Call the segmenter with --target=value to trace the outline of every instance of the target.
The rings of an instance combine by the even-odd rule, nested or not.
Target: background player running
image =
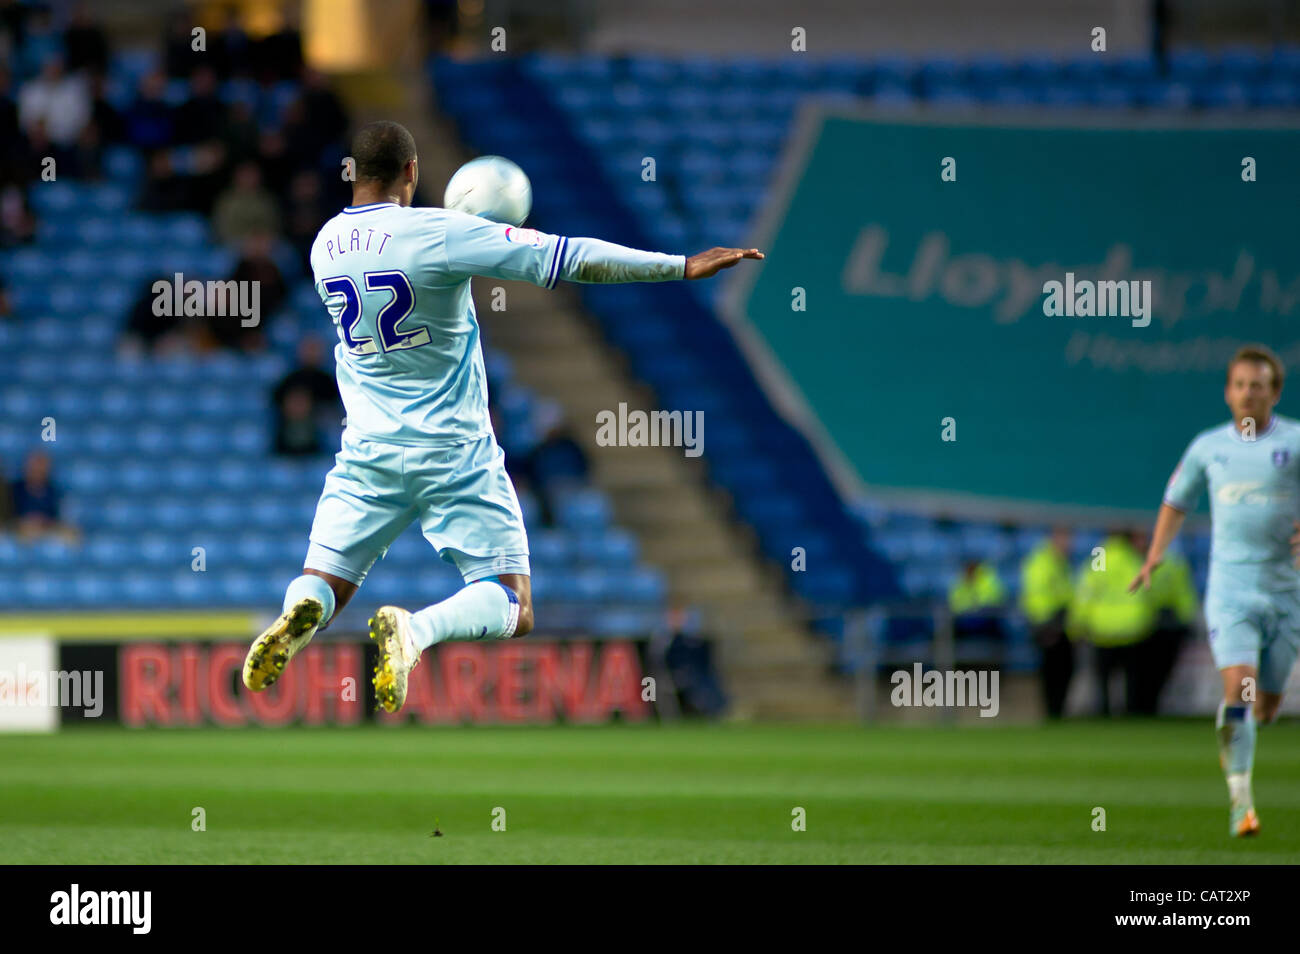
[[[1281,395],[1284,368],[1276,356],[1262,345],[1241,348],[1229,363],[1224,396],[1234,420],[1204,431],[1191,442],[1168,484],[1145,563],[1129,589],[1150,585],[1151,576],[1203,489],[1208,488],[1211,506],[1212,546],[1205,610],[1210,646],[1223,679],[1224,696],[1216,720],[1220,759],[1230,793],[1230,833],[1236,836],[1254,835],[1259,829],[1251,785],[1257,723],[1275,719],[1300,645],[1300,573],[1293,562],[1300,509],[1300,424],[1272,412]]]
[[[523,637],[533,626],[527,538],[519,504],[491,426],[482,351],[469,278],[474,275],[528,281],[549,289],[558,281],[609,283],[707,278],[745,258],[764,258],[756,249],[715,248],[690,257],[639,251],[595,239],[559,237],[440,208],[411,208],[419,174],[414,140],[405,128],[389,121],[363,126],[351,144],[356,174],[351,205],[324,225],[311,248],[315,286],[337,326],[336,373],[348,420],[341,446],[318,503],[303,572],[287,586],[281,616],[253,642],[243,668],[244,684],[256,692],[273,684],[291,659],[352,597],[375,561],[414,519],[440,556],[455,564],[467,584],[452,597],[414,613],[392,605],[379,608],[369,626],[381,648],[374,689],[383,709],[395,712],[405,700],[407,677],[424,649],[441,641]]]

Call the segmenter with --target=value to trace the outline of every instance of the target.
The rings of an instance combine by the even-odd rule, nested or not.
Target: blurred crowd
[[[249,37],[231,11],[225,22],[204,35],[203,49],[194,50],[194,19],[189,10],[179,10],[163,30],[154,66],[138,76],[113,68],[113,49],[92,3],[77,3],[59,16],[46,4],[0,0],[0,134],[6,146],[0,156],[0,248],[24,244],[35,239],[37,223],[28,194],[53,159],[55,177],[99,182],[123,175],[107,163],[108,150],[122,146],[138,158],[134,208],[146,212],[195,212],[211,220],[214,236],[238,256],[233,274],[185,276],[202,280],[260,280],[262,321],[255,329],[228,322],[180,322],[152,315],[153,281],[174,277],[160,274],[148,280],[124,330],[123,348],[139,352],[227,349],[254,351],[265,347],[266,322],[285,299],[287,287],[280,250],[303,265],[318,227],[348,201],[351,191],[340,175],[348,137],[349,114],[326,78],[303,64],[300,34],[291,22],[269,36]]]
[[[324,76],[304,65],[300,35],[291,23],[267,37],[250,37],[231,11],[196,50],[193,15],[181,9],[164,27],[152,66],[136,78],[129,69],[115,69],[111,40],[88,2],[58,9],[24,0],[0,0],[0,133],[6,146],[0,154],[0,248],[33,242],[39,226],[28,197],[49,164],[56,180],[103,181],[121,179],[128,172],[109,163],[110,149],[136,157],[126,184],[134,194],[133,208],[143,212],[193,212],[208,219],[214,239],[233,253],[234,267],[228,274],[185,274],[184,280],[258,282],[259,314],[256,326],[221,318],[177,318],[155,314],[156,281],[173,281],[173,273],[153,275],[144,281],[125,319],[119,348],[125,354],[147,355],[228,351],[251,353],[266,350],[268,325],[288,297],[290,284],[307,264],[310,245],[322,223],[350,201],[350,188],[340,175],[349,132],[348,112]],[[275,449],[283,454],[322,453],[343,417],[325,349],[316,339],[300,347],[298,364],[272,392]],[[11,311],[0,275],[0,319]]]
[[[1050,718],[1061,718],[1082,653],[1090,653],[1098,685],[1097,711],[1105,716],[1119,712],[1135,715],[1156,715],[1160,694],[1172,671],[1181,647],[1191,633],[1199,606],[1190,566],[1183,557],[1171,552],[1152,578],[1151,589],[1128,590],[1143,564],[1148,538],[1144,530],[1117,528],[1075,568],[1071,565],[1073,533],[1060,526],[1027,555],[1020,568],[1019,608],[1028,622],[1041,659],[1040,674],[1045,707]],[[1007,589],[990,563],[970,559],[949,589],[948,599],[957,638],[984,637],[1001,638],[1009,601]],[[1122,674],[1122,699],[1112,698],[1116,674]]]

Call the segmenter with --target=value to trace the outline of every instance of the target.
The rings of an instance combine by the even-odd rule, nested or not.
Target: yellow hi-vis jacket
[[[1199,604],[1189,564],[1182,556],[1168,554],[1152,576],[1151,595],[1157,612],[1169,609],[1181,624],[1190,625],[1198,612]]]
[[[957,615],[1000,606],[1005,600],[1005,589],[992,566],[987,563],[980,563],[973,577],[968,580],[962,573],[949,589],[948,600],[951,611]]]
[[[1044,541],[1026,557],[1021,566],[1021,585],[1020,606],[1029,622],[1036,625],[1046,622],[1070,604],[1074,592],[1068,560],[1048,541]]]
[[[1075,591],[1067,617],[1067,631],[1071,638],[1083,638],[1100,647],[1113,647],[1137,643],[1149,636],[1155,625],[1157,610],[1150,591],[1143,588],[1130,595],[1128,587],[1141,568],[1144,559],[1123,536],[1111,536],[1104,541],[1104,569],[1100,555],[1089,557],[1077,576]]]

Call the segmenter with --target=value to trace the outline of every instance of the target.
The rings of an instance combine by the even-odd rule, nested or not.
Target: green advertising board
[[[1158,115],[883,116],[834,105],[806,109],[754,241],[769,257],[755,271],[739,271],[727,294],[727,319],[777,405],[811,437],[845,495],[899,496],[961,512],[1074,511],[1102,514],[1153,510],[1183,449],[1198,431],[1229,420],[1222,396],[1225,362],[1241,343],[1264,341],[1300,374],[1300,232],[1300,131],[1278,123],[1250,128],[1208,118],[1177,124]],[[1089,283],[1106,291],[1091,308],[1124,314],[1054,314],[1048,283],[1057,281],[1072,305]],[[1300,418],[1299,384],[1278,408]]]

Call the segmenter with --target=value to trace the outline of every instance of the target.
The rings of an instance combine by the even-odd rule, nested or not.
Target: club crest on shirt
[[[543,240],[541,234],[533,229],[527,229],[510,226],[505,229],[505,239],[513,243],[527,245],[537,248],[543,247]]]
[[[1281,468],[1286,466],[1289,460],[1289,451],[1284,449],[1272,451],[1272,461],[1275,467]]]

